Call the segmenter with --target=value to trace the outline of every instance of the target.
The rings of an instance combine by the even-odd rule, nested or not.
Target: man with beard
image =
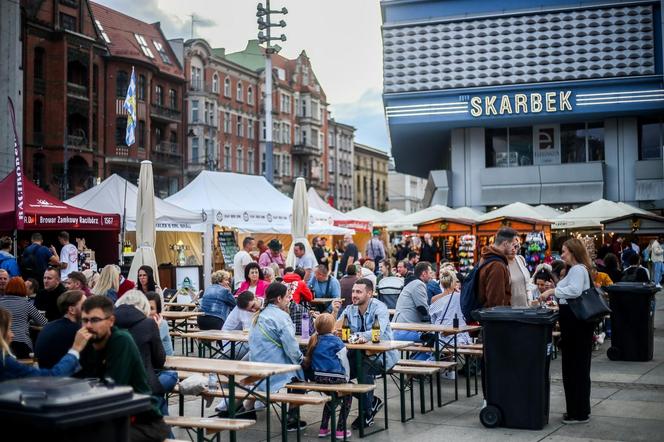
[[[47,268],[43,275],[43,282],[44,288],[38,291],[35,300],[35,306],[40,310],[45,311],[45,316],[50,322],[60,318],[62,315],[57,306],[57,301],[60,295],[67,291],[61,282],[59,268]]]
[[[114,326],[115,320],[113,303],[105,296],[92,296],[83,303],[81,318],[83,325],[91,334],[91,338],[86,348],[81,353],[80,363],[83,369],[77,374],[78,377],[111,378],[116,384],[131,386],[136,393],[152,395],[146,372],[136,344],[129,333]],[[152,406],[151,410],[135,416],[130,428],[130,441],[162,441],[168,437],[169,428],[164,422],[155,396],[151,396]]]
[[[76,333],[80,328],[81,312],[82,306],[86,298],[83,291],[78,290],[70,290],[59,296],[57,300],[57,306],[64,317],[48,323],[39,334],[35,347],[34,352],[39,364],[40,368],[51,368],[58,363],[63,356],[67,353],[73,344]]]

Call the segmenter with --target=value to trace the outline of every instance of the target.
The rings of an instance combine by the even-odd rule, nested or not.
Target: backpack
[[[470,322],[474,320],[472,312],[482,308],[483,306],[479,299],[479,281],[480,269],[491,262],[498,261],[504,261],[503,259],[497,256],[490,256],[481,264],[475,267],[466,277],[462,285],[460,299],[461,310],[466,322]]]
[[[39,281],[43,278],[43,274],[46,269],[41,269],[36,256],[37,251],[40,246],[35,244],[32,244],[26,248],[21,256],[21,260],[20,264],[21,272],[26,279],[31,277]]]

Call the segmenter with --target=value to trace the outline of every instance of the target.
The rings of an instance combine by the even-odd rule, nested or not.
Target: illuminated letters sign
[[[571,91],[560,91],[558,92],[532,93],[528,94],[522,93],[517,93],[512,96],[506,95],[473,96],[470,100],[470,104],[471,108],[470,112],[473,117],[510,115],[523,114],[550,113],[572,111],[571,98]]]

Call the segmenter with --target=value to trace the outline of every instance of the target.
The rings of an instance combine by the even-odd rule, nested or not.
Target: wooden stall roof
[[[426,233],[442,235],[453,234],[460,234],[473,233],[473,227],[476,221],[464,218],[452,218],[444,217],[422,223],[416,225],[418,233]]]
[[[664,217],[653,214],[632,214],[601,221],[606,231],[618,233],[652,234],[661,234],[664,230]]]
[[[550,231],[551,221],[538,220],[530,218],[512,217],[499,217],[497,218],[491,219],[481,222],[476,223],[475,227],[477,234],[486,234],[488,233],[493,234],[500,228],[504,226],[508,226],[520,231],[541,230]]]

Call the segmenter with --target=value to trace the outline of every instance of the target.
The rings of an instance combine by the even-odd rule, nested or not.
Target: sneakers
[[[295,418],[288,418],[286,427],[287,431],[291,432],[295,431],[302,430],[307,426],[307,422],[300,420],[299,421]],[[324,436],[320,436],[320,431],[319,433],[319,437],[323,437]],[[329,436],[330,432],[328,432]]]
[[[590,418],[588,416],[584,419],[573,419],[568,416],[566,412],[563,416],[562,423],[567,425],[584,424],[589,422]]]
[[[343,440],[345,435],[346,440],[352,436],[352,434],[351,430],[346,430],[344,436],[344,431],[342,430],[338,430],[335,432],[336,438],[336,439],[340,439]]]
[[[372,427],[375,423],[374,418],[373,416],[365,416],[364,423],[364,428]],[[360,426],[360,420],[359,415],[352,423],[351,427],[354,429],[359,430]]]
[[[319,430],[318,437],[321,438],[329,437],[331,433],[331,430],[327,428],[320,428]]]
[[[373,397],[372,406],[372,414],[375,418],[376,415],[380,410],[383,406],[383,403],[381,399],[375,396]]]
[[[235,419],[247,419],[256,420],[257,418],[255,409],[249,410],[245,409],[243,405],[237,410],[235,414],[236,414]],[[217,417],[224,418],[228,418],[229,414],[228,410],[222,410],[217,413]]]

